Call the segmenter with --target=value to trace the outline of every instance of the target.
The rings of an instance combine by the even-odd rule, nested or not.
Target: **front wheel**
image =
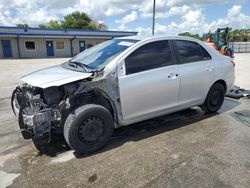
[[[113,119],[111,113],[107,109],[102,106],[94,104],[88,104],[78,108],[70,114],[67,118],[65,122],[64,129],[64,136],[66,141],[69,146],[79,154],[88,154],[93,152],[103,147],[107,143],[113,132]]]
[[[218,83],[215,83],[210,89],[207,96],[205,101],[201,108],[207,113],[213,113],[218,111],[221,107],[224,101],[225,91],[225,90],[222,84]]]
[[[47,137],[39,138],[33,137],[32,139],[33,143],[36,148],[40,153],[40,154],[44,154],[48,153],[49,149],[51,145],[51,142],[50,142],[48,137],[46,136]]]

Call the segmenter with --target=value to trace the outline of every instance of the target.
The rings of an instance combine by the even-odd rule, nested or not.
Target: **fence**
[[[234,52],[237,53],[250,53],[250,42],[230,42],[229,46],[233,49],[234,49]]]

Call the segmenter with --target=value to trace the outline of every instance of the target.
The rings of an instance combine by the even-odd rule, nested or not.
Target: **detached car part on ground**
[[[226,96],[230,98],[239,99],[245,97],[250,99],[250,90],[248,90],[241,88],[237,86],[233,86],[229,91]]]
[[[16,88],[13,93],[11,102],[13,110],[17,116],[24,139],[32,139],[36,147],[43,152],[47,145],[57,135],[63,135],[68,145],[79,154],[94,152],[104,146],[112,135],[113,129],[194,106],[200,106],[208,113],[216,112],[222,105],[225,93],[230,89],[234,82],[234,66],[229,58],[221,55],[201,41],[185,37],[167,37],[163,36],[145,37],[136,36],[116,39],[102,43],[83,52],[66,63],[36,71],[21,78],[24,84]]]

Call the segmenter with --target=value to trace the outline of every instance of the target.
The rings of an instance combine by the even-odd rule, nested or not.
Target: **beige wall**
[[[47,56],[46,51],[45,41],[44,39],[28,38],[21,38],[19,39],[20,53],[20,58],[38,58],[45,57]],[[28,41],[34,41],[35,43],[35,50],[27,50],[25,46],[25,42]]]
[[[43,58],[47,57],[46,41],[53,41],[54,55],[54,57],[67,57],[71,56],[70,44],[70,40],[68,39],[46,39],[28,38],[21,38],[19,39],[20,47],[20,53],[21,58]],[[36,48],[33,52],[33,50],[27,50],[25,46],[25,41],[34,41],[35,43]],[[56,49],[56,41],[63,41],[64,43],[64,49]]]
[[[71,56],[71,52],[70,39],[53,39],[54,49],[54,55],[57,57],[69,57]],[[64,43],[64,47],[63,51],[62,49],[56,49],[56,42],[58,41],[63,41]]]
[[[19,40],[20,54],[20,58],[45,58],[49,56],[47,56],[46,41],[53,41],[54,52],[54,56],[52,57],[70,57],[71,55],[71,50],[70,39],[69,38],[65,39],[55,38],[57,39],[50,39],[42,38],[44,39],[36,38],[26,38],[20,37]],[[73,53],[74,56],[80,52],[79,45],[79,41],[85,41],[85,49],[87,49],[89,45],[95,45],[102,42],[106,41],[108,39],[81,39],[77,38],[72,40]],[[2,44],[2,40],[11,40],[12,53],[13,57],[14,58],[18,58],[17,38],[7,38],[0,37],[0,58],[4,58],[3,55]],[[25,41],[34,41],[35,43],[35,50],[27,50],[25,46]],[[56,42],[58,41],[63,41],[64,43],[64,49],[56,49]]]
[[[80,53],[79,45],[79,41],[85,41],[85,48],[86,50],[89,44],[94,45],[95,45],[102,42],[106,41],[108,39],[77,39],[79,38],[75,39],[72,41],[73,51],[73,55],[78,55],[76,54]]]

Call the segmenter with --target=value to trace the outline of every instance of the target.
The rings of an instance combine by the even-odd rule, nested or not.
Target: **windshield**
[[[92,70],[101,70],[106,65],[113,59],[129,47],[138,42],[138,40],[128,39],[112,39],[114,40],[107,41],[99,44],[86,50],[70,60],[69,63],[76,63],[81,64],[86,68],[85,71]],[[78,66],[76,67],[80,67],[82,66]]]

